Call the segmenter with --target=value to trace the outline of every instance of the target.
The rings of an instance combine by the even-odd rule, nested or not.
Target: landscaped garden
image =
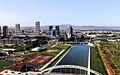
[[[112,69],[113,74],[118,75],[120,75],[120,52],[119,43],[110,43],[106,44],[102,45],[104,44],[100,44],[101,46],[100,45],[103,55],[104,53],[105,58],[109,64]]]
[[[8,66],[14,63],[11,61],[0,60],[0,69],[6,68]]]
[[[95,47],[91,47],[90,54],[91,52],[90,56],[91,58],[89,59],[91,59],[90,63],[92,63],[90,65],[91,69],[97,71],[103,75],[107,75],[107,72],[103,63],[102,59],[98,50],[96,46]]]
[[[38,69],[45,65],[45,64],[53,58],[62,51],[64,50],[67,51],[67,50],[70,46],[71,45],[61,44],[57,44],[44,50],[39,51],[35,51],[31,52],[33,51],[28,51],[24,53],[20,54],[22,53],[18,54],[15,55],[17,56],[12,57],[8,57],[6,58],[10,59],[14,58],[15,59],[19,57],[19,58],[23,58],[23,60],[19,61],[15,60],[10,60],[12,61],[10,62],[6,60],[0,61],[0,69],[3,70],[5,68],[9,68],[9,69],[21,71],[21,66],[27,65],[27,67],[25,68],[27,68],[32,65],[37,65],[36,69],[37,67]],[[33,70],[34,70],[35,66],[32,68],[30,69]],[[12,65],[14,61],[15,61],[17,62],[13,64],[15,65]],[[61,57],[59,57],[55,60],[56,63],[56,60],[57,60]],[[63,55],[62,53],[60,56]],[[27,64],[28,63],[30,64]]]
[[[56,46],[56,48],[61,47],[63,47],[61,48],[65,50],[56,60],[51,63],[48,67],[51,67],[55,65],[63,56],[69,49],[71,46],[69,45],[60,45],[60,44]]]
[[[57,44],[56,46],[52,47],[50,47],[50,49],[54,50],[58,49],[56,50],[62,50],[62,49],[66,50],[70,45],[64,44]]]

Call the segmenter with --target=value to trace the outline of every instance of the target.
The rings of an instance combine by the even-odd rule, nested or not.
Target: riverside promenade
[[[58,54],[51,60],[43,66],[43,67],[38,70],[41,71],[47,67],[49,65],[55,60],[63,53],[64,53],[65,50],[63,50]]]
[[[89,48],[88,59],[88,75],[90,75],[90,46]]]

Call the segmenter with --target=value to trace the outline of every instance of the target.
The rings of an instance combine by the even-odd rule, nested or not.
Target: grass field
[[[102,51],[106,56],[107,61],[109,62],[111,63],[109,63],[112,68],[113,72],[114,70],[115,75],[120,75],[120,47],[119,43],[110,43],[106,44],[103,44],[105,45],[100,44],[102,49]]]
[[[70,46],[66,44],[57,44],[56,46],[52,47],[50,47],[50,49],[55,50],[60,50],[64,49],[65,50]]]
[[[98,51],[97,47],[91,47],[91,51],[90,49],[91,53],[90,58],[91,56],[90,60],[91,58],[90,64],[91,62],[90,66],[91,64],[91,69],[97,71],[103,75],[107,75],[107,72],[104,65],[100,55]]]
[[[50,64],[47,68],[50,67],[54,66],[63,56],[69,49],[70,47],[69,45],[67,49],[66,50],[66,51],[63,52],[55,61]]]
[[[0,60],[0,69],[2,69],[6,67],[7,66],[11,65],[13,62],[11,61]]]
[[[38,52],[28,52],[24,54],[19,54],[16,56],[23,56],[24,58],[24,56],[37,54],[45,56],[43,55],[47,56],[51,56],[54,57],[58,54],[63,50],[66,50],[65,53],[69,47],[70,47],[70,45],[62,44],[57,44],[56,46],[48,48],[49,49]],[[11,60],[11,62],[6,60],[0,60],[0,70],[2,70],[6,67],[7,67],[13,63]],[[58,59],[62,58],[61,57],[64,53],[63,54],[62,53],[60,57],[57,57],[59,58],[55,60],[51,65],[54,65],[58,60]],[[41,65],[40,64],[40,66],[41,66]]]

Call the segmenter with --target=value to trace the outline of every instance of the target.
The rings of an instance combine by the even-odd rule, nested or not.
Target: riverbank
[[[44,69],[54,61],[62,54],[64,54],[62,53],[66,50],[63,50],[58,54],[51,60],[38,70],[41,71]]]
[[[62,54],[58,56],[56,60],[55,59],[52,63],[47,66],[47,68],[50,67],[57,65],[60,60],[68,53],[71,47],[70,45]]]
[[[90,46],[89,48],[88,59],[88,73],[87,71],[88,75],[90,75],[90,59],[91,61],[90,57],[90,53],[91,55],[90,50]]]
[[[103,62],[100,54],[98,50],[97,46],[93,47],[91,47],[90,54],[91,52],[90,57],[91,57],[90,60],[91,58],[90,63],[91,69],[96,71],[102,74],[103,75],[108,75]]]
[[[105,58],[105,56],[102,52],[100,46],[96,46],[98,47],[98,50],[102,58],[102,60],[107,70],[108,75],[113,75],[112,69],[109,64]]]
[[[120,62],[120,58],[119,53],[120,55],[119,45],[115,43],[110,43],[108,44],[103,45],[101,43],[99,47],[100,49],[100,51],[103,57],[104,61],[104,63],[105,63],[107,68],[110,75],[120,75],[120,65],[119,60]]]
[[[54,66],[57,62],[58,60],[59,62],[59,59],[67,52],[65,51],[69,51],[68,50],[71,46],[67,44],[62,45],[60,44],[53,46],[49,49],[54,49],[54,50],[58,49],[62,51],[58,54],[52,59],[42,67],[38,70],[41,71],[46,68]]]

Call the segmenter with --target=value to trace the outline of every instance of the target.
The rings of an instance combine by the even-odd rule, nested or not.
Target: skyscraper
[[[56,26],[56,35],[60,36],[58,35],[60,35],[60,31],[59,26]]]
[[[68,26],[67,35],[68,39],[69,38],[73,37],[73,30],[72,26]]]
[[[20,24],[16,24],[16,31],[20,31]]]
[[[0,37],[1,35],[1,25],[0,27]]]
[[[36,31],[40,31],[40,22],[38,21],[36,22],[35,23],[36,27]]]
[[[57,29],[53,29],[52,32],[52,36],[55,37],[56,37],[56,33],[57,35],[56,30]]]
[[[8,37],[8,26],[3,26],[3,37]]]
[[[53,27],[54,26],[49,26],[49,31],[52,31]]]
[[[22,33],[20,28],[20,24],[16,24],[15,27],[15,35],[18,36],[23,35],[23,33]]]
[[[49,26],[49,30],[48,34],[51,35],[52,35],[53,27],[54,26]]]
[[[73,30],[72,26],[69,26],[70,30],[71,37],[73,37]]]
[[[36,29],[34,34],[37,35],[41,34],[40,33],[40,22],[38,21],[35,22]]]

